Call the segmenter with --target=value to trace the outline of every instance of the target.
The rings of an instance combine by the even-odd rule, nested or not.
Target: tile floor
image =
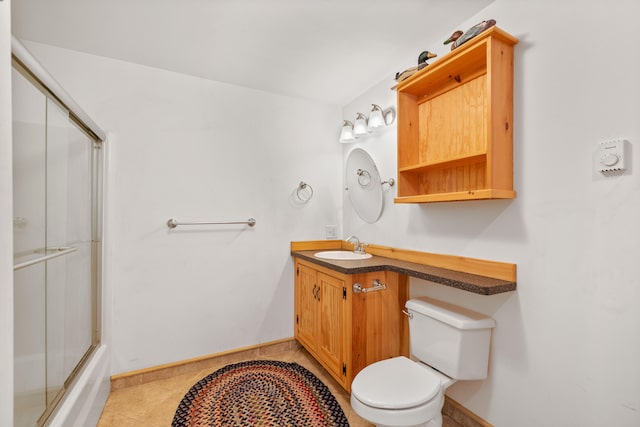
[[[208,368],[200,372],[185,374],[119,389],[111,392],[97,427],[170,427],[177,406],[191,386],[204,377],[227,364],[220,363],[219,367]],[[259,357],[259,359],[278,360],[288,362],[295,362],[305,367],[325,383],[331,391],[341,406],[348,420],[351,427],[363,427],[374,426],[361,418],[352,410],[349,402],[350,396],[326,372],[323,367],[302,348],[299,348]],[[444,427],[457,427],[460,425],[445,416]],[[248,359],[256,359],[254,356]]]

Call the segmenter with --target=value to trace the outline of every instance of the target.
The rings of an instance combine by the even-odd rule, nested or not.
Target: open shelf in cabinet
[[[517,43],[517,39],[498,28],[493,27],[451,52],[398,85],[398,196],[395,203],[415,203],[498,198],[514,198],[513,181],[512,117],[513,91],[513,46]]]

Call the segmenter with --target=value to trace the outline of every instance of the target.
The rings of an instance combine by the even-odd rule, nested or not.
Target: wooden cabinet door
[[[315,348],[319,312],[318,308],[319,288],[316,282],[316,270],[313,269],[303,264],[298,263],[296,266],[296,275],[295,279],[296,293],[296,315],[295,336],[302,344],[309,348]]]
[[[406,276],[393,272],[376,272],[354,275],[353,280],[366,288],[372,287],[375,279],[386,285],[386,289],[368,293],[360,293],[352,295],[352,372],[353,377],[367,366],[378,361],[402,355],[409,357],[409,345],[408,322],[406,317],[403,313],[404,305],[408,298],[408,280]]]
[[[339,378],[345,378],[346,373],[343,368],[344,360],[344,347],[346,307],[346,294],[345,284],[343,280],[318,272],[317,277],[318,284],[320,288],[319,297],[319,304],[320,310],[317,341],[317,350],[320,357],[324,360],[326,368]]]

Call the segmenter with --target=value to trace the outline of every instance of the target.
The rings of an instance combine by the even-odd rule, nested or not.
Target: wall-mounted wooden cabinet
[[[398,194],[395,203],[415,203],[481,199],[514,198],[513,179],[513,47],[519,40],[494,26],[399,84],[397,88],[398,106]]]

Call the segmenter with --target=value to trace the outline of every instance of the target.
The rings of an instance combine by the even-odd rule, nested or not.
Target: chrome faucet
[[[365,249],[364,249],[367,244],[365,243],[360,242],[360,240],[354,235],[348,237],[345,241],[353,244],[354,246],[354,253],[361,254],[365,254]]]

